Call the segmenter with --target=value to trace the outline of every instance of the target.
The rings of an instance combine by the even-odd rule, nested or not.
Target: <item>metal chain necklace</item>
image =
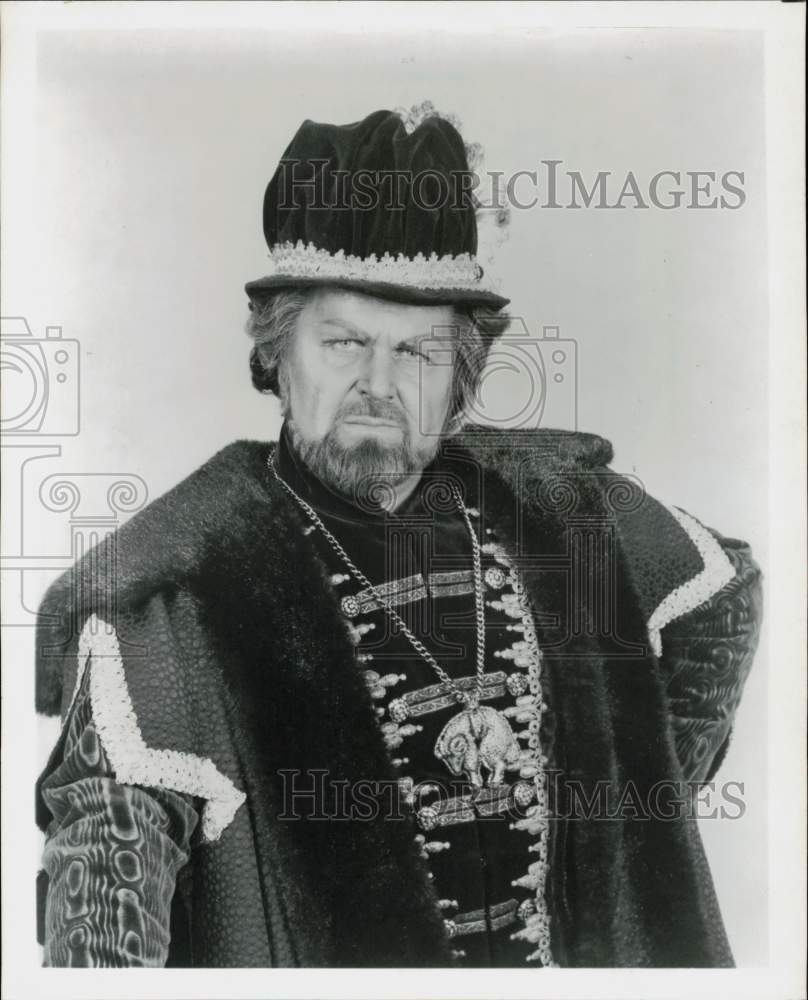
[[[416,637],[393,607],[383,598],[377,589],[359,568],[354,564],[341,544],[325,525],[312,507],[290,487],[278,472],[271,452],[267,459],[268,467],[277,481],[304,511],[344,562],[353,575],[367,588],[387,614],[405,636],[415,650],[435,672],[449,689],[456,700],[472,709],[477,709],[483,688],[485,669],[485,625],[481,549],[467,510],[456,487],[450,483],[450,489],[458,509],[464,518],[471,538],[474,572],[474,583],[476,618],[476,682],[473,692],[463,692],[421,641]]]

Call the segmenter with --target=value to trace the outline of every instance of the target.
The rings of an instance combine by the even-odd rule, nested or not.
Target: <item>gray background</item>
[[[553,323],[579,346],[578,427],[605,435],[615,443],[615,469],[638,474],[652,494],[686,509],[721,532],[748,539],[766,568],[767,327],[762,50],[756,32],[649,30],[497,34],[482,40],[450,35],[308,37],[305,42],[270,32],[94,32],[41,34],[35,110],[37,150],[35,239],[21,249],[13,267],[32,276],[30,301],[4,301],[3,314],[25,315],[37,336],[51,323],[81,342],[81,434],[63,442],[63,456],[46,471],[135,473],[158,495],[235,437],[273,437],[278,429],[277,406],[249,386],[243,284],[266,268],[260,214],[264,186],[301,119],[350,122],[375,109],[432,99],[438,109],[459,115],[466,139],[483,143],[489,170],[538,170],[542,159],[558,159],[590,179],[601,169],[648,180],[657,170],[743,170],[747,200],[741,210],[515,210],[494,274],[532,334]],[[765,659],[761,650],[738,717],[733,744],[719,777],[744,782],[747,811],[737,822],[704,821],[701,826],[738,965],[757,965],[767,960]],[[65,520],[42,512],[28,549],[66,552]],[[26,595],[32,606],[47,581],[44,573]],[[35,483],[26,505],[36,509]]]

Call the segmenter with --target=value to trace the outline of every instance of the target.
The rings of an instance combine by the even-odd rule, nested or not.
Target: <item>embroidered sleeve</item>
[[[718,767],[726,750],[736,710],[757,648],[762,618],[761,572],[745,543],[710,532],[710,536],[720,547],[733,569],[732,579],[695,609],[668,623],[661,633],[662,656],[660,662],[666,677],[671,719],[677,753],[686,778],[693,780],[708,780]]]
[[[117,629],[94,614],[87,619],[79,641],[78,653],[79,671],[89,673],[89,693],[95,727],[116,779],[122,783],[165,789],[196,796],[204,800],[200,821],[201,837],[208,842],[218,841],[247,797],[208,755],[168,747],[179,737],[178,730],[184,730],[189,744],[193,744],[196,726],[191,718],[195,711],[194,700],[189,696],[188,685],[192,672],[188,663],[180,664],[181,651],[169,623],[160,620],[164,606],[154,602],[149,608],[145,631],[124,629],[124,635],[143,636],[146,655],[140,662],[146,669],[126,668]],[[141,703],[146,710],[139,715],[133,699],[134,689],[146,687]]]
[[[78,685],[65,725],[64,749],[58,766],[44,779],[41,788],[43,800],[53,818],[47,830],[43,861],[48,884],[45,906],[44,965],[51,966],[93,967],[164,966],[167,957],[170,934],[170,915],[177,874],[189,859],[190,839],[199,819],[192,797],[161,788],[146,789],[116,781],[96,729],[91,704],[88,671]]]

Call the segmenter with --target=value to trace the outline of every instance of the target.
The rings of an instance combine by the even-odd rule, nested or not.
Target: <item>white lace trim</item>
[[[90,662],[90,697],[94,722],[102,745],[119,782],[164,788],[206,799],[201,816],[201,831],[204,841],[213,842],[220,838],[246,797],[210,760],[194,754],[149,748],[142,737],[127,685],[115,628],[93,614],[85,624],[79,643],[79,675],[83,674],[88,658]]]
[[[658,658],[662,652],[661,630],[676,619],[693,610],[710,598],[735,577],[735,568],[715,538],[700,522],[679,508],[671,507],[670,512],[686,532],[701,556],[704,566],[698,574],[675,589],[665,597],[650,617],[647,627],[650,645]]]
[[[294,244],[289,241],[271,246],[269,255],[275,275],[296,278],[331,278],[367,282],[377,282],[428,290],[479,290],[483,288],[481,280],[482,270],[472,254],[438,256],[434,253],[427,257],[420,253],[413,257],[385,254],[380,258],[373,254],[365,258],[345,253],[341,250],[333,254],[311,243],[305,244],[300,239]]]
[[[526,941],[537,946],[527,957],[528,962],[540,960],[543,967],[559,967],[553,957],[551,945],[551,919],[546,897],[547,882],[550,874],[549,849],[550,819],[546,767],[548,760],[541,747],[541,718],[546,709],[541,680],[543,658],[528,596],[507,549],[493,541],[482,546],[482,550],[509,569],[509,582],[513,590],[503,609],[511,617],[520,617],[524,640],[516,644],[527,671],[529,694],[516,697],[517,721],[528,723],[528,763],[520,771],[520,777],[533,780],[537,802],[526,811],[525,817],[514,822],[511,827],[539,837],[527,850],[538,855],[538,859],[528,865],[526,874],[514,880],[511,884],[531,890],[533,896],[531,900],[532,912],[526,914],[524,928],[512,934],[513,939]]]

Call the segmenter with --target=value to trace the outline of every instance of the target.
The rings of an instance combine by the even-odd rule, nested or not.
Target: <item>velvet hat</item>
[[[478,236],[473,181],[462,136],[452,122],[433,113],[414,123],[395,111],[379,110],[347,126],[304,121],[288,147],[266,189],[263,208],[263,227],[272,267],[271,273],[245,285],[251,299],[277,290],[319,285],[347,288],[406,303],[486,305],[498,311],[510,301],[489,288],[476,257]]]

